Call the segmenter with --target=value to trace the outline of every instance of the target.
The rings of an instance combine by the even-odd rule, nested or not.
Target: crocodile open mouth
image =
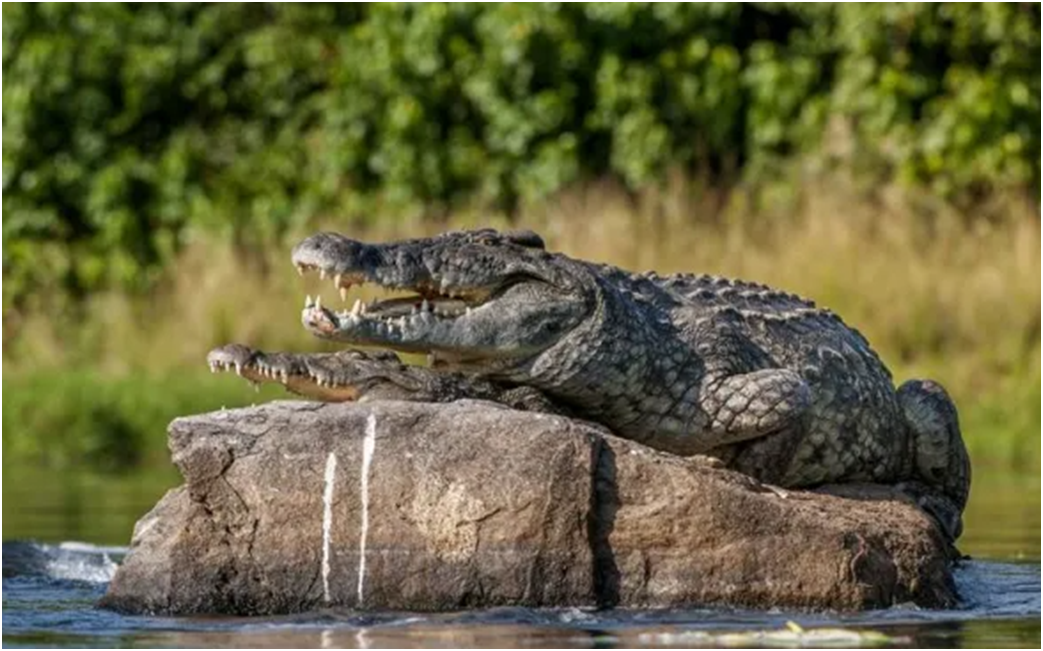
[[[352,369],[354,365],[367,363],[376,364],[387,363],[387,359],[358,351],[348,350],[335,353],[294,354],[290,353],[266,353],[238,344],[229,344],[209,351],[206,361],[212,372],[234,372],[258,388],[262,383],[278,383],[293,393],[331,402],[357,401],[360,397],[361,389],[371,377],[360,369],[349,375],[343,371]],[[340,369],[341,373],[331,372],[331,367],[335,370]]]
[[[510,282],[494,287],[475,287],[467,288],[451,287],[444,283],[422,282],[409,286],[386,284],[368,277],[362,272],[348,274],[332,273],[320,267],[299,263],[295,265],[301,275],[310,271],[317,271],[321,279],[331,278],[343,301],[348,302],[352,288],[372,285],[386,291],[399,292],[413,292],[409,295],[368,301],[356,298],[350,308],[335,310],[323,306],[319,296],[305,298],[305,312],[312,311],[316,318],[313,323],[321,330],[324,323],[331,327],[340,327],[370,321],[378,326],[382,325],[389,329],[406,328],[410,325],[422,326],[434,319],[453,319],[470,314],[471,310],[483,306]],[[337,325],[329,316],[336,317]]]
[[[380,347],[408,353],[428,353],[432,360],[463,368],[473,362],[488,365],[493,358],[510,366],[555,344],[587,314],[586,294],[572,291],[574,281],[569,275],[541,267],[542,249],[537,253],[523,246],[520,259],[499,260],[500,248],[465,235],[436,241],[434,246],[412,241],[383,245],[371,245],[329,232],[310,237],[294,248],[292,260],[299,274],[316,273],[322,280],[330,280],[343,301],[343,307],[307,296],[301,317],[303,326],[318,337],[356,345]],[[352,301],[355,288],[367,285],[388,293],[380,299],[367,301],[361,296]]]

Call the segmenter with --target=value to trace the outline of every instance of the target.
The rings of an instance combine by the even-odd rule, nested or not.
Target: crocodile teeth
[[[295,267],[297,271],[298,275],[303,277],[305,273],[305,266],[302,264],[296,264]]]
[[[305,302],[305,306],[304,304],[305,309],[311,308],[313,305],[312,297],[310,295],[306,295]]]
[[[324,281],[327,277],[327,272],[325,268],[320,268],[319,273],[320,279]]]
[[[347,300],[348,292],[348,288],[346,287],[340,287],[339,291],[340,296],[343,302]]]
[[[431,310],[431,306],[428,300],[424,299],[422,302],[421,307],[421,311],[424,312],[428,312]]]
[[[351,316],[358,316],[361,312],[363,307],[360,299],[356,299],[356,300],[351,310]]]
[[[237,374],[237,375],[241,376],[242,374],[242,365],[239,363],[235,363],[235,370]]]

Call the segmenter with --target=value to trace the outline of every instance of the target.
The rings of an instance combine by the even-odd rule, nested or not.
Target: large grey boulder
[[[186,484],[169,492],[135,527],[131,550],[102,600],[103,606],[134,613],[276,614],[333,606],[367,609],[446,610],[506,605],[541,606],[613,605],[644,607],[704,604],[855,609],[909,602],[940,608],[956,603],[949,548],[930,520],[914,507],[889,498],[887,489],[844,486],[849,497],[775,489],[701,459],[674,457],[610,435],[592,425],[558,416],[521,412],[477,400],[443,404],[387,402],[329,404],[285,401],[176,419],[170,426],[170,449]]]

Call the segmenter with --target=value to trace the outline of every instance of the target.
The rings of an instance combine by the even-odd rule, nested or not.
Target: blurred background
[[[321,227],[380,240],[480,225],[533,228],[557,251],[640,270],[707,272],[770,283],[831,307],[869,338],[897,378],[930,377],[943,383],[956,399],[976,472],[965,546],[1039,558],[1040,432],[1040,5],[1035,3],[932,5],[708,4],[697,5],[271,5],[10,5],[3,6],[3,436],[4,537],[126,544],[133,524],[177,478],[166,449],[165,426],[173,416],[282,397],[275,388],[256,393],[235,377],[211,376],[203,360],[209,348],[232,340],[272,349],[321,350],[298,323],[303,294],[320,290],[298,278],[288,260],[292,243]]]

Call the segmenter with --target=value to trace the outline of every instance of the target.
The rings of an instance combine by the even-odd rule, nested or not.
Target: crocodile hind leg
[[[956,407],[944,389],[938,383],[928,380],[911,380],[904,383],[896,392],[910,436],[914,452],[913,458],[916,479],[928,487],[927,491],[915,490],[913,496],[923,509],[933,516],[950,539],[955,540],[962,531],[962,512],[967,503],[971,479],[970,460],[961,436]]]

